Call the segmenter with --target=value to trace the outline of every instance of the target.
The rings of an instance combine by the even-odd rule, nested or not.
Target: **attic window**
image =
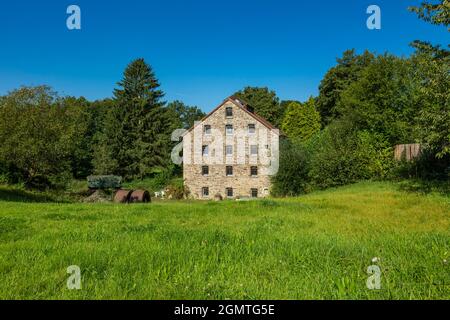
[[[205,125],[204,128],[204,132],[206,135],[210,135],[211,133],[211,125]]]
[[[232,107],[226,107],[226,117],[232,117],[233,115],[233,111]]]
[[[254,124],[249,124],[248,127],[248,133],[250,134],[254,134],[256,131],[256,125]]]

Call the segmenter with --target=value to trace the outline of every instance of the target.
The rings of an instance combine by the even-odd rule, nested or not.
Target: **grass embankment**
[[[396,184],[367,182],[290,199],[237,202],[177,202],[173,201],[131,205],[64,203],[25,203],[25,198],[5,198],[6,189],[0,189],[0,253],[0,298],[51,299],[101,299],[322,299],[450,299],[450,265],[443,260],[450,260],[450,197],[436,194],[422,194],[400,191]],[[381,290],[367,290],[367,268],[377,256],[381,272]],[[68,290],[66,268],[71,265],[79,265],[82,273],[82,290]],[[33,199],[40,202],[47,199]]]

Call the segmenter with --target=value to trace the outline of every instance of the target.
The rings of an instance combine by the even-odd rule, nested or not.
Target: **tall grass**
[[[315,193],[298,198],[241,202],[160,202],[144,205],[31,203],[0,201],[0,298],[5,299],[236,299],[450,299],[450,265],[443,260],[450,260],[450,198],[442,195],[407,193],[399,190],[395,185],[384,183],[361,183],[356,185]],[[377,256],[381,270],[381,290],[370,290],[366,288],[367,268]],[[82,290],[68,290],[66,268],[71,265],[79,265],[82,273]]]

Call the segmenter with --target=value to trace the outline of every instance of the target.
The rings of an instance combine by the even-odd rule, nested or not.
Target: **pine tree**
[[[142,178],[149,174],[154,168],[167,166],[169,159],[171,120],[162,100],[164,95],[152,69],[143,59],[136,59],[129,64],[125,70],[123,79],[118,83],[119,88],[114,90],[115,106],[111,108],[106,118],[103,132],[100,136],[100,143],[96,160],[96,168],[98,173],[112,173],[122,175],[125,179]]]

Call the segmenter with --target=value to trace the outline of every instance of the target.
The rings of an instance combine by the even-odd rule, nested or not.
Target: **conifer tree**
[[[98,173],[109,173],[120,174],[126,179],[143,178],[156,168],[166,167],[169,163],[170,131],[172,127],[171,120],[162,100],[164,93],[159,89],[160,85],[151,67],[142,59],[136,59],[129,64],[125,70],[123,79],[118,84],[120,88],[114,89],[115,105],[110,110],[106,118],[103,132],[100,137],[98,152],[96,159],[96,168]]]

